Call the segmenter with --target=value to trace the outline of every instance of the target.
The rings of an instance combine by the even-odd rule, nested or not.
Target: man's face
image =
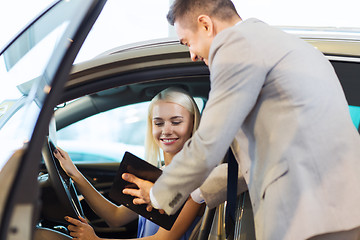
[[[174,24],[176,32],[179,38],[181,44],[188,46],[190,53],[192,61],[196,61],[199,60],[204,61],[207,66],[208,64],[208,57],[211,44],[213,38],[204,27],[200,24],[197,25],[196,30],[185,26],[178,21],[177,20]]]

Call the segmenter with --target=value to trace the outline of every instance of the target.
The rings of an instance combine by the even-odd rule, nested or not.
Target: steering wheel
[[[69,216],[78,220],[78,216],[84,217],[84,213],[79,200],[74,184],[72,180],[65,172],[60,165],[59,161],[57,159],[53,154],[55,147],[51,140],[48,137],[43,147],[43,156],[46,168],[48,172],[48,179],[53,190],[56,193],[51,195],[56,195],[56,199],[48,199],[47,203],[43,202],[45,209],[47,206],[49,210],[45,211],[46,218],[54,221],[63,223],[68,224],[64,219],[65,216]]]

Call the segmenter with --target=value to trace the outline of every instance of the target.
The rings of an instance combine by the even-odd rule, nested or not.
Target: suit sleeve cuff
[[[150,197],[151,204],[154,208],[158,209],[162,209],[161,208],[156,199],[154,195],[153,196],[153,191],[152,191],[153,189],[151,188],[149,193]]]
[[[204,199],[200,190],[200,188],[198,188],[191,193],[191,197],[193,200],[194,201],[199,204],[202,204],[204,201]]]

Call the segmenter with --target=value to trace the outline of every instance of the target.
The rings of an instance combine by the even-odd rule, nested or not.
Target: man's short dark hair
[[[210,17],[215,17],[221,20],[228,20],[232,18],[236,15],[239,16],[233,3],[231,0],[175,0],[169,10],[167,17],[169,24],[174,25],[175,21],[181,18],[186,17],[186,21],[191,24],[196,22],[197,17],[202,14],[207,15]]]

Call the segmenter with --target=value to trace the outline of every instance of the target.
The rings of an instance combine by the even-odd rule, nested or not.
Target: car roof
[[[192,62],[187,48],[179,44],[178,40],[170,39],[163,39],[159,41],[149,41],[140,43],[133,45],[129,45],[113,49],[86,62],[74,65],[68,81],[65,87],[65,93],[63,97],[62,102],[70,100],[80,96],[112,88],[117,88],[123,90],[122,86],[126,86],[138,83],[143,83],[146,89],[146,82],[153,86],[172,83],[174,85],[180,85],[195,96],[206,97],[209,90],[209,86],[205,88],[198,88],[198,84],[203,85],[209,85],[209,70],[203,62]],[[154,97],[153,92],[157,92],[161,87],[151,90],[147,90],[149,98]],[[116,89],[112,89],[111,91],[116,91]]]
[[[96,77],[115,74],[124,71],[130,71],[132,68],[126,68],[126,64],[120,64],[122,61],[131,62],[131,60],[149,58],[150,61],[142,61],[141,65],[132,66],[137,68],[148,67],[164,64],[177,64],[181,63],[188,64],[192,64],[190,58],[187,47],[179,44],[179,40],[172,38],[164,38],[130,44],[111,49],[86,62],[74,65],[71,75],[66,87],[70,88],[79,84],[83,81],[90,81],[96,79]],[[339,59],[335,57],[345,57],[344,59],[348,61],[360,61],[360,33],[357,31],[333,31],[331,28],[327,30],[323,28],[319,29],[315,28],[292,28],[282,27],[283,30],[299,37],[311,44],[322,52],[331,59]],[[100,69],[104,67],[104,71],[94,71],[94,69]],[[169,59],[173,59],[176,54],[176,61],[171,62]],[[81,77],[86,76],[85,79]],[[110,70],[108,67],[112,67]]]
[[[180,45],[178,40],[173,38],[166,38],[164,39],[152,40],[118,47],[105,52],[94,58],[88,61],[74,65],[68,82],[65,87],[65,94],[62,101],[66,101],[76,97],[76,94],[70,94],[76,89],[86,86],[87,90],[83,89],[82,94],[90,94],[99,90],[105,90],[105,88],[117,87],[123,85],[140,82],[148,82],[171,78],[177,79],[181,82],[192,77],[196,78],[200,81],[209,80],[209,74],[207,66],[202,62],[192,62],[187,47]],[[292,33],[308,42],[325,54],[331,60],[360,62],[360,35],[356,32],[349,32],[340,34],[333,31],[316,30],[307,28],[305,29],[284,28],[284,31]],[[108,81],[107,86],[103,89],[96,83],[100,81]],[[204,93],[190,92],[193,94],[204,97]],[[98,89],[89,87],[95,84]],[[161,69],[162,73],[156,72],[156,69]],[[111,81],[110,78],[117,78],[118,80]],[[140,72],[144,72],[142,77]]]

